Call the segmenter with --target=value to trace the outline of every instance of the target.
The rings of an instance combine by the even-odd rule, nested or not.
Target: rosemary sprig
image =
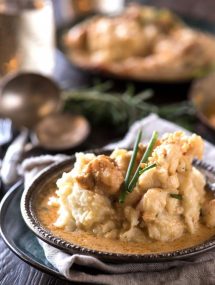
[[[133,170],[137,154],[138,150],[138,146],[140,142],[142,136],[142,132],[143,131],[139,130],[134,146],[134,147],[130,161],[128,167],[125,178],[125,180],[121,188],[121,192],[119,198],[119,202],[122,203],[124,202],[126,195],[128,191],[127,191],[131,174]]]
[[[98,84],[91,87],[84,88],[64,91],[62,94],[62,98],[64,102],[64,110],[78,113],[83,115],[87,117],[92,125],[103,125],[115,126],[118,131],[122,132],[126,131],[131,124],[135,121],[151,113],[152,112],[157,113],[158,109],[155,105],[145,102],[153,95],[151,90],[146,90],[140,93],[135,94],[134,90],[133,85],[128,85],[124,93],[120,92],[111,91],[110,87],[111,87],[110,83],[108,84],[103,83],[99,85]]]
[[[128,192],[132,192],[137,182],[140,175],[141,174],[139,174],[142,168],[141,165],[142,163],[146,163],[153,150],[153,149],[158,137],[158,133],[154,131],[153,133],[150,141],[145,152],[135,173],[129,184],[128,188]]]
[[[128,84],[125,92],[119,92],[113,91],[114,85],[112,81],[98,82],[98,81],[91,87],[86,87],[77,89],[67,90],[62,93],[62,98],[64,102],[64,110],[81,114],[87,117],[92,125],[105,125],[114,126],[119,133],[124,133],[133,122],[146,116],[151,113],[155,113],[164,118],[172,121],[192,131],[196,122],[195,109],[190,102],[186,101],[170,104],[158,106],[146,101],[151,98],[153,94],[152,90],[147,90],[137,94],[136,95],[134,85]]]

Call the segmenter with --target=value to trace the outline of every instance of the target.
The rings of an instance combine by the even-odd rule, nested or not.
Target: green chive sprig
[[[148,170],[153,168],[157,166],[156,165],[154,162],[153,164],[146,166],[148,167],[142,168],[139,172],[139,176],[143,174],[144,172],[148,171]]]
[[[170,193],[170,197],[180,200],[182,200],[182,195],[180,194]]]
[[[142,135],[142,131],[139,131],[137,137],[135,141],[133,152],[130,160],[128,168],[126,173],[125,180],[121,188],[122,189],[119,198],[119,203],[123,203],[127,194],[132,192],[137,182],[140,175],[146,171],[155,167],[156,167],[156,164],[147,165],[146,167],[142,168],[141,163],[146,163],[153,150],[153,149],[158,137],[158,133],[154,132],[146,150],[133,177],[134,178],[131,178],[131,174],[133,170],[138,150],[138,146],[140,142]]]
[[[134,146],[133,152],[129,163],[125,179],[125,187],[128,188],[129,183],[131,176],[131,174],[133,170],[137,154],[138,150],[138,146],[140,142],[142,136],[142,132],[143,131],[139,130]]]
[[[146,163],[153,150],[155,144],[158,138],[158,132],[154,131],[153,133],[150,141],[145,152],[135,173],[129,184],[128,188],[128,192],[132,192],[137,182],[140,175],[139,173],[142,169],[141,165],[142,163]],[[149,169],[152,168],[151,166]],[[155,166],[156,165],[152,166],[155,167]]]
[[[122,203],[120,204],[124,203],[126,196],[128,193],[126,186],[125,188],[125,183],[123,183],[121,187],[121,190],[119,198],[119,203]]]
[[[140,130],[139,129],[137,137],[135,141],[134,147],[130,161],[128,167],[126,174],[124,183],[123,184],[121,189],[122,189],[120,194],[119,201],[121,203],[123,203],[127,194],[127,191],[129,183],[134,166],[138,150],[138,146],[140,142],[142,135],[142,131]]]

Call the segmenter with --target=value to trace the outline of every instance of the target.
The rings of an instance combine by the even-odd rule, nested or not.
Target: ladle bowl
[[[17,127],[23,127],[32,128],[41,120],[51,114],[58,112],[61,107],[60,91],[56,83],[49,78],[42,75],[34,73],[19,73],[5,79],[2,83],[2,86],[0,96],[0,114],[2,117],[6,117],[10,118]]]

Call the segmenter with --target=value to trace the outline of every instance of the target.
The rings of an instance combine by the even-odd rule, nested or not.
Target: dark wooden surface
[[[49,275],[41,272],[35,269],[21,260],[7,248],[2,239],[0,237],[0,284],[3,285],[53,285],[72,284],[74,283],[64,281]]]
[[[71,284],[73,283],[61,280],[57,278],[41,272],[35,269],[21,260],[12,253],[7,247],[4,243],[0,237],[0,284],[3,285],[54,285]],[[215,0],[187,0],[173,1],[157,0],[152,2],[161,6],[168,6],[180,12],[187,14],[187,15],[192,14],[192,16],[196,16],[201,18],[208,19],[215,22]],[[74,86],[79,85],[85,84],[89,80],[82,76],[80,77],[78,73],[72,71],[68,73],[62,68],[58,64],[58,72],[57,79],[61,81],[61,86],[68,87],[72,81]],[[106,139],[107,141],[111,138],[107,135]]]

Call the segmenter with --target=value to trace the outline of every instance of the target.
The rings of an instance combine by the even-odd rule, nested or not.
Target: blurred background
[[[91,130],[87,140],[75,147],[68,148],[66,152],[72,153],[76,150],[99,147],[122,137],[134,121],[142,118],[153,112],[192,131],[199,133],[212,142],[215,142],[215,131],[214,120],[209,120],[192,98],[197,80],[186,80],[182,82],[173,82],[169,83],[159,82],[136,81],[128,78],[124,79],[97,72],[92,72],[77,67],[69,58],[63,46],[63,38],[66,32],[77,23],[95,14],[101,14],[116,15],[121,13],[125,7],[134,1],[120,0],[62,0],[16,0],[0,0],[0,85],[4,87],[5,82],[19,72],[35,72],[52,79],[59,86],[63,103],[62,112],[66,111],[74,115],[78,114],[83,116],[88,120]],[[149,5],[169,9],[179,15],[190,26],[215,35],[215,0],[183,0],[179,1],[165,0],[150,1],[135,1],[145,5]],[[1,118],[0,131],[1,159],[14,138],[20,133],[21,129],[5,115],[0,106],[0,114]],[[50,150],[37,143],[35,144],[33,138],[28,137],[27,157],[32,149],[41,152],[66,151],[63,149]],[[213,77],[203,90],[203,97],[210,97],[213,89]],[[142,96],[141,102],[133,99],[137,94]],[[141,111],[137,107],[141,103]],[[11,99],[10,104],[13,104],[13,99]],[[30,129],[33,134],[35,129]],[[4,131],[7,126],[8,132]],[[215,101],[210,101],[212,105]]]
[[[58,48],[56,40],[62,28],[72,25],[90,14],[97,13],[101,13],[116,14],[123,10],[124,6],[134,2],[149,5],[157,6],[163,8],[168,8],[194,21],[200,20],[200,23],[204,25],[204,21],[214,23],[215,19],[214,8],[215,10],[215,2],[212,0],[201,1],[201,0],[178,1],[166,0],[131,1],[121,0],[112,1],[100,0],[66,0],[62,1],[54,0],[12,0],[0,0],[0,36],[1,40],[0,51],[0,72],[1,76],[15,70],[34,70],[46,73],[52,73],[55,62],[53,49]],[[213,29],[213,27],[208,27],[208,29]]]

